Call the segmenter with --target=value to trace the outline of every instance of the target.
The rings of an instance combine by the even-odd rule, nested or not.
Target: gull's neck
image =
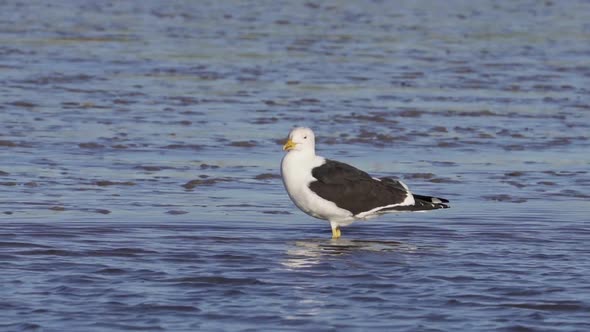
[[[299,150],[291,150],[286,154],[292,156],[292,158],[301,159],[313,159],[316,157],[315,150],[314,148],[307,148],[309,149]]]

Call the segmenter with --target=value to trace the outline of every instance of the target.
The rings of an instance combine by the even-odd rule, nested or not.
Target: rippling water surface
[[[0,6],[0,331],[243,330],[551,331],[586,331],[590,329],[590,226],[590,105],[590,5],[587,1],[359,2],[348,1],[310,2],[82,2],[56,1],[35,4],[8,1]],[[343,239],[331,240],[329,224],[308,217],[294,207],[283,190],[278,169],[282,153],[280,144],[294,125],[310,125],[317,133],[319,154],[353,164],[376,175],[401,177],[416,192],[450,198],[452,209],[429,213],[389,215],[343,228]]]

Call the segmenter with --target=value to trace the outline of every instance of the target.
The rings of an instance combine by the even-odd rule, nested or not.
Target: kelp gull
[[[348,225],[356,220],[365,219],[384,213],[402,211],[420,211],[431,210],[449,207],[447,199],[413,194],[403,182],[389,178],[375,178],[363,171],[344,163],[323,158],[315,154],[315,136],[311,129],[303,127],[297,127],[290,132],[287,142],[283,145],[283,150],[288,151],[281,161],[281,173],[284,185],[290,198],[298,208],[311,216],[329,221],[332,229],[332,236],[335,240],[341,236],[340,227]]]

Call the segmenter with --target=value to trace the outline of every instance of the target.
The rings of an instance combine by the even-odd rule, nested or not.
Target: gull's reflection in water
[[[339,238],[341,239],[316,239],[296,241],[291,245],[287,251],[287,257],[281,264],[287,268],[294,269],[307,268],[319,264],[324,258],[361,252],[400,252],[411,253],[419,250],[416,246],[395,241],[380,241],[352,240]]]

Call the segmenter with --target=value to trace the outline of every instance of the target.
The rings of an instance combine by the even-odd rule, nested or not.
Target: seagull
[[[283,148],[286,153],[281,162],[281,174],[284,186],[290,198],[299,209],[313,217],[329,221],[331,226],[333,240],[341,237],[341,226],[346,226],[357,220],[362,220],[385,213],[403,211],[423,211],[444,208],[449,208],[448,199],[413,194],[403,182],[390,178],[376,178],[363,171],[345,163],[324,158],[315,154],[315,136],[313,131],[306,127],[297,127],[292,129]]]

